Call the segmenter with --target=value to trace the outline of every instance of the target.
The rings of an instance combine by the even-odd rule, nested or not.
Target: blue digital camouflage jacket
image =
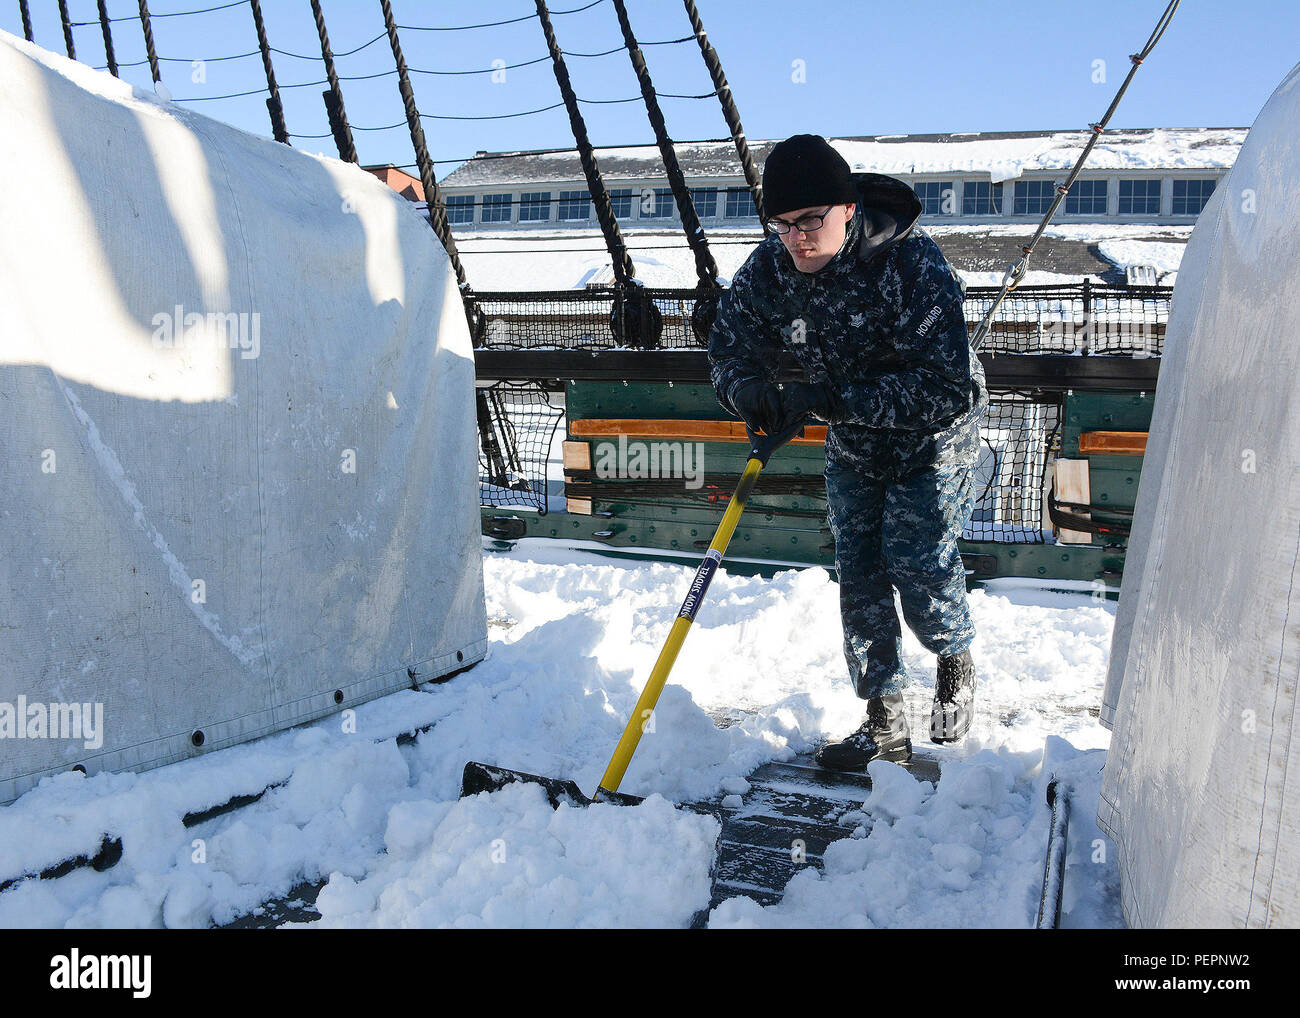
[[[731,399],[740,385],[753,379],[775,380],[780,352],[791,351],[811,381],[828,383],[841,402],[845,420],[828,428],[826,458],[882,478],[903,478],[925,469],[972,460],[977,450],[979,418],[988,401],[982,366],[970,346],[963,312],[964,286],[935,242],[918,224],[922,206],[910,187],[894,178],[878,174],[855,174],[859,200],[842,248],[825,267],[813,275],[800,272],[778,236],[767,236],[750,255],[722,296],[707,344],[712,383],[722,407],[735,414]]]

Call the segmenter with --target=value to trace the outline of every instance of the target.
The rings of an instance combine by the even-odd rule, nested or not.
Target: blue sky
[[[725,69],[750,139],[778,138],[805,131],[833,135],[1080,128],[1100,117],[1164,8],[1166,0],[935,2],[696,0],[701,16]],[[1293,0],[1183,0],[1170,28],[1130,88],[1111,126],[1247,126],[1300,54],[1300,4]],[[443,28],[523,17],[520,23],[461,31],[400,31],[407,64],[415,70],[470,71],[547,56],[532,0],[477,0],[472,4],[427,0],[392,0],[399,25]],[[207,60],[199,82],[185,62],[164,62],[163,79],[174,97],[202,99],[266,86],[259,56],[211,61],[258,48],[247,3],[188,17],[160,16],[228,4],[231,0],[151,0],[159,56]],[[412,75],[417,104],[425,115],[488,116],[538,109],[561,101],[550,63],[546,60],[504,74]],[[285,87],[325,78],[308,0],[262,0],[271,45],[312,59],[272,53],[291,134],[327,134],[320,87]],[[651,143],[653,138],[629,59],[622,53],[567,59],[577,95],[593,100],[638,98],[630,103],[586,103],[581,108],[595,145]],[[573,141],[564,109],[499,120],[424,120],[433,158],[447,161],[485,150],[567,147]],[[342,83],[350,121],[358,128],[402,124],[391,130],[355,132],[362,163],[409,164],[413,158],[395,75]],[[551,0],[557,39],[568,52],[593,53],[619,46],[622,40],[611,0],[569,14],[592,0]],[[657,91],[697,95],[713,88],[696,44],[689,42],[644,47]],[[333,50],[340,55],[383,33],[379,0],[322,0]],[[679,141],[727,136],[717,99],[662,99],[669,132]],[[627,0],[632,24],[641,43],[687,37],[691,29],[681,0]],[[263,95],[194,102],[203,113],[264,135],[271,134]],[[135,0],[108,0],[116,48],[119,63],[145,59]],[[338,56],[338,72],[346,78],[393,70],[391,51],[385,37],[353,54]],[[64,52],[55,0],[30,0],[37,44]],[[74,29],[78,59],[103,66],[103,43],[98,23]],[[21,36],[18,0],[0,0],[0,28]],[[96,0],[68,0],[73,21],[96,22]],[[331,138],[294,138],[297,147],[335,154]],[[148,66],[123,67],[123,78],[147,86]],[[439,178],[455,166],[444,161]]]

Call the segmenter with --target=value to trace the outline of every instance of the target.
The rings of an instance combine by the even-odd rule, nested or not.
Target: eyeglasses
[[[768,219],[764,224],[767,230],[773,234],[782,235],[788,234],[792,227],[799,229],[801,233],[811,233],[821,228],[825,220],[835,206],[831,206],[823,213],[802,216],[792,224],[778,219]]]

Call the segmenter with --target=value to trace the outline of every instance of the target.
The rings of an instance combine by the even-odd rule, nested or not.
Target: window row
[[[445,200],[451,224],[474,224],[476,206],[481,209],[478,223],[508,223],[512,221],[512,207],[518,203],[518,222],[546,222],[551,220],[552,193],[548,191],[524,191],[517,200],[509,193],[485,194],[478,199],[473,195],[450,195]],[[640,220],[671,219],[676,213],[675,202],[669,187],[639,189],[617,188],[608,191],[615,217],[625,221],[635,218]],[[691,188],[691,198],[700,219],[717,218],[720,214],[729,219],[753,219],[757,216],[751,192],[746,188],[731,188],[722,190],[715,188]],[[560,191],[557,203],[557,220],[561,222],[586,222],[592,219],[592,199],[587,191]]]
[[[1003,215],[1004,206],[1004,184],[985,181],[965,181],[958,201],[954,181],[920,181],[913,185],[925,216],[956,215],[968,216]],[[510,223],[514,204],[518,204],[518,222],[551,222],[551,191],[524,191],[517,200],[511,193],[485,194],[476,202],[475,195],[452,195],[445,199],[451,224],[474,224],[476,204],[481,210],[478,223]],[[614,188],[609,193],[614,216],[621,220],[672,219],[676,206],[669,187],[643,188]],[[747,188],[691,188],[691,196],[699,218],[751,219],[757,217],[751,193]],[[1119,179],[1117,212],[1122,216],[1155,216],[1161,214],[1162,179]],[[1078,179],[1064,196],[1065,215],[1105,216],[1108,212],[1109,179]],[[1014,215],[1043,215],[1056,198],[1056,184],[1053,180],[1031,179],[1014,181],[1011,210]],[[1175,179],[1172,183],[1171,208],[1172,215],[1199,215],[1212,195],[1217,181],[1210,179]],[[592,200],[587,191],[559,191],[556,217],[559,222],[589,222],[592,218]]]
[[[1118,215],[1160,215],[1163,180],[1158,179],[1121,179],[1118,183]],[[1107,215],[1110,182],[1105,179],[1077,179],[1065,196],[1064,210],[1067,215]],[[1014,182],[1011,211],[1015,215],[1043,215],[1056,198],[1056,181],[1029,178]],[[959,213],[964,216],[999,215],[1003,214],[1004,184],[970,180],[963,185]],[[1173,181],[1171,211],[1172,215],[1198,215],[1208,202],[1215,188],[1216,180],[1208,179],[1177,179]],[[926,216],[952,215],[958,212],[957,193],[953,181],[922,181],[912,185]]]

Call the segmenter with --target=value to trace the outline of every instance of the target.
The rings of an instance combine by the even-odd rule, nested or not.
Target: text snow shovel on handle
[[[723,557],[759,475],[774,451],[803,432],[804,423],[800,421],[774,436],[758,435],[746,427],[750,448],[749,458],[702,562],[698,568],[667,638],[595,793],[589,798],[583,794],[574,781],[550,778],[476,762],[467,763],[462,775],[461,797],[496,790],[512,782],[523,781],[542,785],[554,807],[564,800],[578,806],[598,802],[634,804],[642,799],[617,791],[640,740],[645,724],[652,714],[674,663],[715,572]]]

